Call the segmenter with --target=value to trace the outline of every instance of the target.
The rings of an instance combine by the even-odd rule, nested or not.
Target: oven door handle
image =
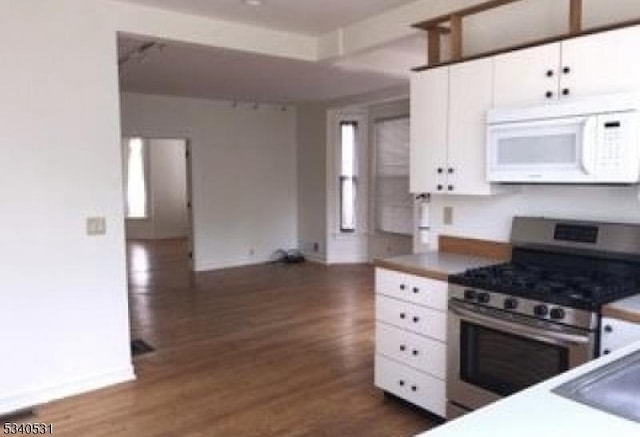
[[[572,334],[565,332],[560,332],[547,329],[537,326],[531,326],[529,320],[521,320],[522,323],[505,320],[499,313],[492,313],[492,316],[486,316],[465,308],[454,300],[449,300],[449,310],[455,314],[471,322],[478,322],[489,327],[500,327],[505,328],[511,333],[518,333],[542,340],[549,339],[564,343],[577,344],[585,344],[591,341],[588,335],[584,334]]]

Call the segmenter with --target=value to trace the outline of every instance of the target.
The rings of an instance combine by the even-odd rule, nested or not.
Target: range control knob
[[[467,300],[475,300],[477,296],[477,294],[475,290],[471,289],[466,289],[464,292],[464,299]]]
[[[504,308],[508,310],[513,310],[517,308],[518,304],[518,303],[517,299],[513,298],[506,298],[503,303]]]
[[[490,299],[490,294],[488,293],[478,293],[477,295],[477,299],[479,303],[483,303],[484,304],[489,303]]]
[[[564,309],[560,308],[554,308],[550,310],[550,316],[552,319],[559,320],[560,320],[566,317],[564,316],[566,315]]]
[[[536,316],[543,317],[547,315],[549,311],[547,306],[543,304],[539,304],[534,307],[534,315]]]

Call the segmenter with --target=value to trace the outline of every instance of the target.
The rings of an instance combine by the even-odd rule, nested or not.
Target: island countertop
[[[611,436],[620,437],[640,437],[640,424],[568,399],[554,393],[551,390],[564,383],[639,350],[640,342],[625,348],[587,363],[555,377],[422,434],[418,437],[513,437],[566,436],[595,437]]]

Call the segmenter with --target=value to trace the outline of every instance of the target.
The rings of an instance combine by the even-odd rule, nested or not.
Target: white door
[[[410,139],[410,189],[412,193],[442,192],[446,180],[445,171],[447,160],[447,121],[449,82],[448,67],[442,67],[412,74],[411,82],[411,116]]]
[[[517,105],[538,104],[557,100],[559,88],[560,43],[555,43],[511,52],[494,57],[494,107]]]
[[[638,56],[640,44],[640,26],[636,26],[568,40],[562,43],[562,68],[561,91],[572,96],[585,96],[597,94],[636,91],[640,89],[640,56]]]
[[[486,113],[492,107],[493,93],[492,79],[493,75],[493,61],[489,58],[457,64],[450,67],[449,134],[448,166],[447,170],[447,194],[453,194],[478,195],[491,194],[490,187],[486,180],[485,168],[486,144]]]

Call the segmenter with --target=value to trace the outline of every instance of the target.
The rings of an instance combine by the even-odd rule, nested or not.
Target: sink
[[[552,392],[569,399],[633,421],[640,422],[640,350],[597,369],[575,378],[555,388]]]

